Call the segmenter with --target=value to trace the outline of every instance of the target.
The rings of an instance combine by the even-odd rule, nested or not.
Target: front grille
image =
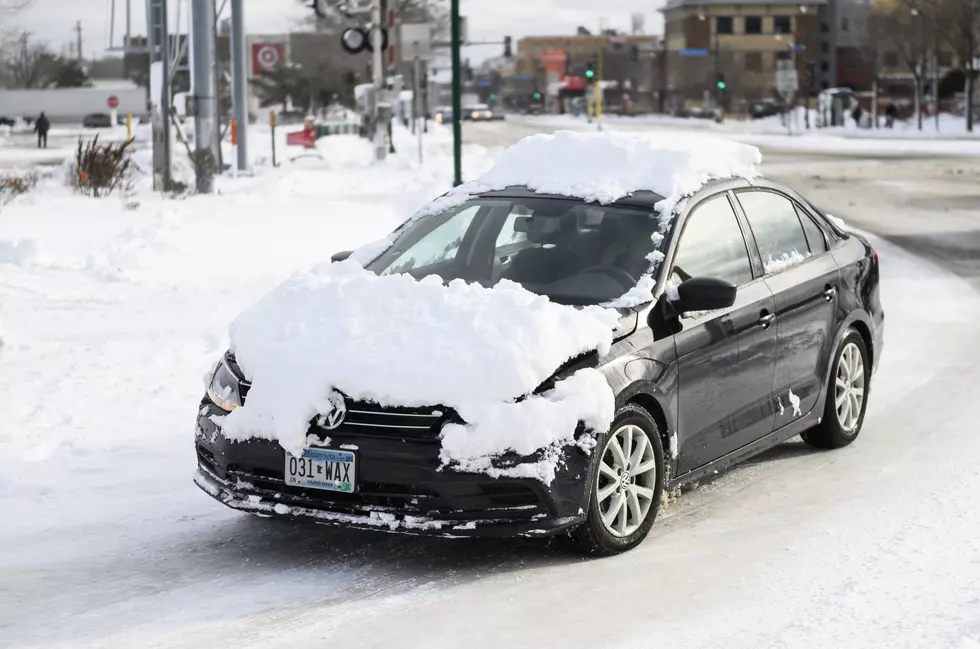
[[[338,427],[329,429],[322,425],[323,419],[319,417],[314,423],[315,432],[321,435],[344,434],[379,437],[395,437],[417,440],[433,440],[437,438],[444,423],[456,420],[455,414],[449,409],[436,407],[423,408],[383,407],[373,402],[348,402],[346,417]]]

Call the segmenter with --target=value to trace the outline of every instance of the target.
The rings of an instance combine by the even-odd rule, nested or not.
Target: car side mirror
[[[342,251],[336,253],[331,256],[331,262],[334,263],[346,260],[353,254],[353,251]]]
[[[706,311],[727,308],[735,303],[738,288],[726,280],[710,277],[694,277],[683,282],[677,288],[678,298],[671,303],[674,309],[679,313],[694,311]]]

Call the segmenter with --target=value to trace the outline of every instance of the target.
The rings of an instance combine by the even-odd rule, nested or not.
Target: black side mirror
[[[342,251],[336,253],[331,256],[331,262],[334,263],[338,262],[343,261],[349,258],[354,251]]]
[[[727,308],[735,303],[737,288],[729,282],[721,279],[709,277],[694,277],[683,282],[677,288],[679,298],[671,304],[678,313],[692,311],[706,311]]]

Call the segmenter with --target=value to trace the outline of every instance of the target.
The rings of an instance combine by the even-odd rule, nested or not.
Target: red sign
[[[254,75],[264,72],[269,72],[273,71],[285,63],[285,55],[284,44],[281,42],[264,42],[262,43],[253,43],[251,52],[252,56],[252,71]]]
[[[107,105],[110,109],[114,109],[118,107],[119,103],[118,97],[114,95],[110,95],[107,100]]]
[[[308,127],[301,131],[287,133],[287,146],[301,146],[308,149],[315,148],[316,132],[316,127]]]
[[[541,55],[543,66],[546,70],[555,72],[559,74],[564,74],[567,60],[567,55],[564,50],[556,49],[543,51]]]

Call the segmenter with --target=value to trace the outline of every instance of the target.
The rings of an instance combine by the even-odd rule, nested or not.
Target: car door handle
[[[776,319],[776,315],[771,313],[765,313],[758,319],[758,325],[765,329],[767,329],[772,323]]]
[[[831,286],[827,286],[823,292],[823,295],[828,302],[833,301],[834,297],[836,296],[837,290],[836,288]]]

